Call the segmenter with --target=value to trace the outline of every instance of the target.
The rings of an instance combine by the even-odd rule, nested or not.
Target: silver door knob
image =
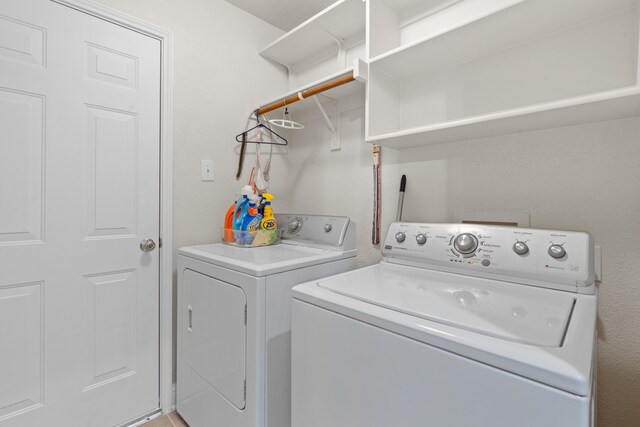
[[[140,244],[140,247],[141,251],[146,252],[150,252],[154,250],[156,246],[155,242],[151,239],[143,239]]]

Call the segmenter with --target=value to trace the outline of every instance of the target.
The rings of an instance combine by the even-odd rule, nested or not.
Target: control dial
[[[553,258],[558,259],[562,258],[567,254],[566,251],[561,245],[554,244],[550,246],[548,250],[548,254]]]
[[[454,242],[454,246],[456,250],[462,254],[471,254],[475,252],[478,246],[478,242],[477,238],[473,235],[468,233],[463,233],[456,237]]]
[[[427,239],[427,237],[423,234],[421,233],[416,236],[416,241],[419,245],[423,245],[426,243]]]
[[[324,225],[324,231],[328,233],[329,232],[332,230],[332,224],[330,223],[328,223]]]
[[[524,255],[528,253],[529,251],[528,245],[524,242],[517,241],[513,246],[513,250],[516,254],[520,255]]]
[[[401,243],[405,241],[406,237],[405,233],[401,232],[397,232],[395,235],[395,238],[398,243]]]
[[[288,227],[288,231],[293,234],[297,233],[302,227],[303,223],[301,218],[295,218],[289,222]]]

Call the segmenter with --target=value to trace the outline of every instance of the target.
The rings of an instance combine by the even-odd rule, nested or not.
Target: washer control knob
[[[550,246],[548,250],[548,254],[553,258],[558,259],[563,258],[566,254],[566,250],[560,245],[554,244]]]
[[[404,242],[406,237],[405,233],[401,232],[397,232],[395,235],[395,238],[398,243],[400,243]]]
[[[297,233],[301,228],[302,226],[302,221],[300,218],[296,218],[292,220],[291,220],[288,225],[288,231],[293,234]]]
[[[513,250],[516,254],[520,255],[524,255],[528,253],[529,251],[528,245],[524,242],[517,241],[513,246]]]
[[[474,253],[478,246],[478,242],[477,238],[473,235],[468,233],[464,233],[457,236],[454,242],[454,246],[457,251],[463,254],[469,254]]]
[[[332,224],[328,223],[324,225],[324,231],[328,233],[329,232],[332,230]]]
[[[416,241],[419,245],[423,245],[426,243],[427,239],[427,237],[423,234],[421,233],[416,236]]]

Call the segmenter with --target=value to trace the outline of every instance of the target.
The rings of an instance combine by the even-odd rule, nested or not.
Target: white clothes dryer
[[[594,246],[590,236],[584,233],[454,224],[392,223],[382,249],[383,259],[379,264],[295,286],[292,292],[292,427],[405,427],[426,426],[449,427],[585,427],[594,425],[597,302],[594,280]]]
[[[285,228],[281,244],[256,248],[240,248],[219,243],[181,248],[178,252],[178,303],[177,410],[191,427],[290,427],[290,290],[295,284],[347,271],[356,267],[355,223],[348,218],[310,215],[276,215],[278,225]]]

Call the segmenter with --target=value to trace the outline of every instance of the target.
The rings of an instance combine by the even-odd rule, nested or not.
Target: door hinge
[[[160,236],[158,239],[158,247],[159,249],[163,247],[163,240]]]
[[[244,323],[246,327],[247,324],[247,306],[245,303],[244,312]]]

